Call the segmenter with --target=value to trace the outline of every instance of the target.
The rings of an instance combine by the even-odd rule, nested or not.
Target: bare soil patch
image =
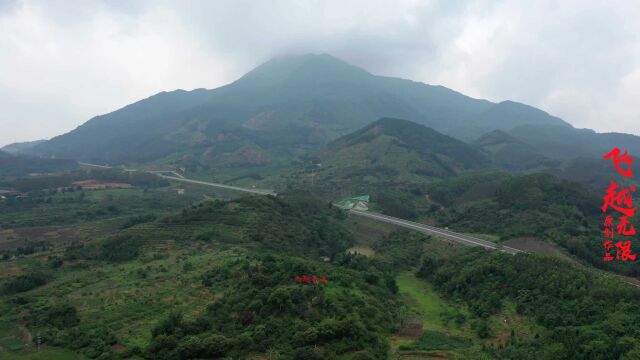
[[[550,256],[571,260],[571,258],[567,255],[564,252],[554,245],[546,242],[541,241],[531,237],[521,237],[523,238],[518,238],[507,240],[503,244],[517,249]]]
[[[403,338],[408,339],[416,340],[422,335],[423,331],[423,325],[422,321],[418,318],[412,318],[407,320],[399,330],[398,329],[397,335]]]
[[[371,248],[366,246],[355,246],[346,250],[347,253],[358,254],[359,254],[370,257],[375,255],[375,251]]]

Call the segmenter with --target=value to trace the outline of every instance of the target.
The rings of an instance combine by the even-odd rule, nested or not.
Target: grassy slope
[[[170,250],[166,253],[151,253],[140,262],[131,262],[120,264],[105,264],[96,268],[70,267],[59,272],[56,279],[52,282],[31,292],[32,301],[43,305],[57,297],[66,299],[78,309],[81,321],[91,328],[106,327],[112,329],[119,339],[123,339],[126,346],[145,346],[150,340],[150,329],[158,319],[172,310],[182,310],[189,314],[196,314],[215,298],[215,295],[201,285],[200,278],[204,272],[204,265],[210,266],[240,256],[237,252],[195,248]],[[14,332],[16,328],[14,314],[8,313],[0,318],[0,331]],[[45,259],[45,255],[36,257],[21,259],[16,265],[22,268],[28,268]],[[185,262],[192,264],[192,270],[184,271]],[[13,263],[2,262],[0,266],[3,271],[6,266]],[[23,342],[21,347],[17,342],[14,349],[30,345]]]

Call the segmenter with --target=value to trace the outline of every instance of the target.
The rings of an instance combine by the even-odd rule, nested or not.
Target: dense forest
[[[637,324],[640,307],[640,290],[618,282],[613,282],[596,273],[577,269],[568,263],[560,260],[528,254],[512,255],[492,253],[474,249],[455,257],[435,258],[427,254],[418,272],[419,276],[431,282],[442,293],[466,303],[476,317],[485,318],[501,309],[505,302],[514,302],[518,313],[532,318],[545,329],[531,341],[521,341],[517,333],[511,334],[507,346],[489,349],[490,353],[498,358],[513,359],[637,359],[640,355],[639,334]]]

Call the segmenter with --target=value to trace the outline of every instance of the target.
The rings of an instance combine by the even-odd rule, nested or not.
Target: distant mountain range
[[[329,55],[324,54],[286,57],[272,60],[256,68],[231,84],[212,90],[199,89],[191,91],[178,90],[160,93],[108,114],[95,117],[74,130],[45,142],[7,146],[6,150],[42,156],[112,164],[162,162],[184,167],[262,167],[320,150],[325,144],[385,117],[406,119],[482,148],[499,163],[512,170],[521,170],[559,159],[600,156],[614,146],[626,148],[633,154],[640,154],[640,137],[624,134],[599,134],[589,130],[579,130],[560,119],[530,106],[510,101],[498,103],[475,99],[446,88],[397,78],[377,76]],[[534,164],[522,164],[512,157],[525,156]]]

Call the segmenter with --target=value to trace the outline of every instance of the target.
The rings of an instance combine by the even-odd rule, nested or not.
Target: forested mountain
[[[490,159],[472,146],[422,125],[410,121],[391,118],[382,118],[359,130],[333,141],[312,160],[315,165],[306,165],[307,170],[298,180],[324,193],[335,193],[335,191],[347,191],[368,192],[391,187],[399,188],[427,182],[431,180],[449,177],[468,171],[490,166]],[[311,179],[309,175],[313,175],[313,185]]]
[[[536,148],[501,130],[495,130],[480,137],[473,144],[485,152],[490,157],[497,166],[509,171],[521,171],[551,166],[558,165],[561,161],[553,160],[541,154]]]
[[[38,155],[118,163],[153,160],[175,153],[194,156],[197,160],[218,165],[226,165],[225,155],[231,154],[236,163],[252,163],[252,154],[267,150],[290,154],[295,150],[316,149],[327,142],[357,129],[381,117],[394,117],[408,119],[459,138],[470,139],[494,129],[508,130],[522,124],[547,124],[570,128],[568,124],[535,108],[513,102],[493,103],[468,97],[449,89],[401,79],[376,76],[328,55],[304,55],[276,59],[265,63],[231,84],[212,90],[203,90],[163,92],[108,114],[95,117],[73,131],[27,150]],[[256,162],[269,162],[269,156]]]

